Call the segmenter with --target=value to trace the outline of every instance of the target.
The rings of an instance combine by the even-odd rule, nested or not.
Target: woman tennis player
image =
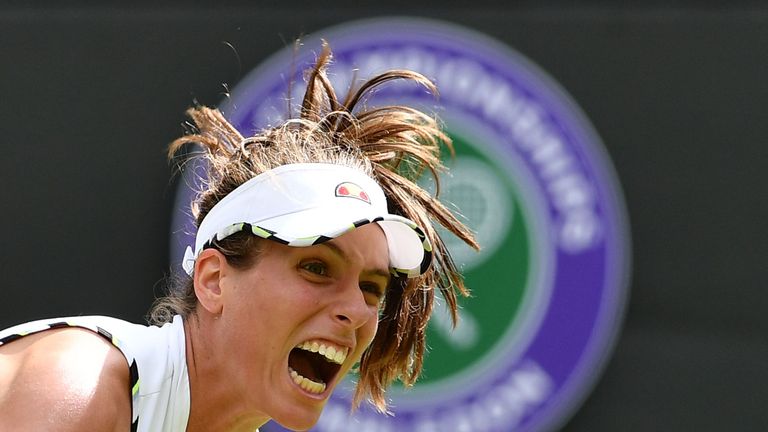
[[[340,102],[325,73],[332,54],[326,46],[307,76],[307,88],[298,117],[245,138],[217,110],[199,106],[188,111],[196,127],[169,147],[171,157],[188,144],[198,144],[209,170],[192,208],[198,228],[194,245],[189,248],[182,264],[190,278],[157,302],[150,313],[150,327],[101,316],[63,318],[26,323],[0,332],[0,431],[253,431],[271,419],[292,430],[306,430],[316,423],[333,389],[354,366],[359,364],[354,406],[366,399],[385,412],[385,389],[396,379],[412,385],[421,371],[427,324],[436,290],[440,289],[455,319],[457,294],[466,294],[461,278],[432,223],[437,222],[475,248],[473,235],[433,196],[414,182],[424,173],[435,175],[440,171],[439,144],[451,144],[431,117],[404,105],[364,109],[357,106],[374,88],[396,79],[412,80],[434,91],[433,85],[424,77],[411,71],[389,71],[367,82]]]

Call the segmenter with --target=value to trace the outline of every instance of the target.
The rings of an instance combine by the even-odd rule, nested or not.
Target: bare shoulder
[[[128,391],[129,371],[127,363],[120,351],[103,338],[88,330],[75,328],[67,328],[47,331],[25,337],[0,347],[0,413],[2,413],[4,430],[91,431],[126,431],[130,428],[131,403]]]

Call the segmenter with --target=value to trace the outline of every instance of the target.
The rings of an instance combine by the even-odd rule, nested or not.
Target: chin
[[[282,422],[272,419],[283,427],[292,431],[300,432],[307,431],[315,425],[317,421],[317,418],[313,421],[306,423],[307,422],[295,421],[298,419],[292,419],[286,422]]]
[[[314,413],[296,411],[290,412],[283,416],[278,417],[276,416],[271,419],[278,423],[283,427],[293,431],[306,431],[315,426],[323,410],[320,410]]]

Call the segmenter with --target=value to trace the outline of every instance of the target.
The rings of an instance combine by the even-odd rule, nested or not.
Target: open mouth
[[[292,379],[298,386],[310,393],[321,394],[326,390],[327,386],[337,375],[348,354],[349,348],[332,345],[326,342],[312,340],[304,342],[298,345],[290,352],[288,360],[288,369]]]

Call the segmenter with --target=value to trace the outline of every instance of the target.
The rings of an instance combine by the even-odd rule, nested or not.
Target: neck
[[[220,356],[224,351],[215,345],[216,319],[205,311],[192,313],[183,323],[186,336],[186,354],[190,388],[190,413],[186,432],[241,432],[253,432],[268,421],[269,417],[255,409],[249,409],[247,400],[239,394],[237,383],[227,373],[225,364]]]

